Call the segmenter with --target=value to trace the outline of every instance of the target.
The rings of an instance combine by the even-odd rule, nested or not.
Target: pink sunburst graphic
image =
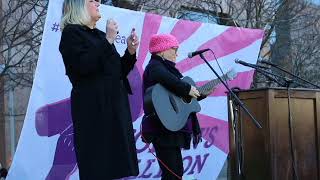
[[[130,73],[129,78],[133,89],[134,95],[130,97],[130,104],[134,121],[143,114],[142,103],[142,83],[143,65],[146,64],[149,59],[147,59],[148,54],[149,42],[152,35],[158,33],[163,22],[163,17],[158,15],[150,14],[145,14],[143,25],[139,52],[135,69]],[[255,30],[232,27],[230,27],[217,36],[208,40],[204,43],[198,46],[197,50],[214,47],[214,50],[216,58],[227,56],[240,50],[247,47],[258,40],[262,39],[263,33],[261,30]],[[228,124],[226,119],[221,120],[221,119],[204,114],[198,112],[198,117],[202,128],[215,128],[215,142],[210,142],[225,153],[229,153],[228,144]],[[189,39],[202,25],[201,23],[182,20],[177,20],[170,33],[176,37],[181,45]],[[238,87],[242,89],[248,89],[252,81],[254,70],[248,70],[250,71],[239,72],[235,79],[229,81],[228,83],[230,87]],[[183,74],[195,68],[204,63],[200,57],[195,57],[192,61],[188,61],[188,58],[183,59],[177,63],[177,67]],[[220,83],[209,97],[226,96],[226,89]],[[204,138],[208,141],[212,141],[213,138],[210,138],[204,134]],[[206,57],[211,60],[215,58],[211,54]],[[205,81],[197,82],[197,84],[202,84],[210,80],[209,79]]]

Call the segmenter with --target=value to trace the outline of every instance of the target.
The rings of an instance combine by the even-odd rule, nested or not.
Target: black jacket
[[[159,119],[156,115],[145,115],[142,122],[142,134],[144,138],[143,141],[150,143],[156,143],[163,146],[176,146],[188,149],[190,148],[191,134],[196,136],[201,134],[199,123],[195,113],[192,113],[189,117],[189,119],[186,125],[182,130],[175,132],[170,131],[165,128],[161,123]],[[175,63],[164,59],[156,55],[152,55],[148,65],[146,67],[143,76],[143,95],[148,88],[158,83],[159,83],[169,90],[174,93],[178,96],[183,97],[189,96],[189,92],[191,88],[191,85],[181,80],[182,76],[178,69],[175,68]]]

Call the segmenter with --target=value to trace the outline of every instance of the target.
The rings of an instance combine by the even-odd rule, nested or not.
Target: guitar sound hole
[[[189,98],[190,97],[185,97],[181,99],[183,100],[182,101],[187,104],[191,103],[192,99],[191,97]]]
[[[176,103],[173,97],[171,96],[170,95],[169,99],[174,111],[177,113],[178,113],[178,108]]]

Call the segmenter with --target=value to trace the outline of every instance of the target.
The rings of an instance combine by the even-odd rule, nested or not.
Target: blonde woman
[[[72,83],[71,100],[71,112],[73,121],[74,135],[74,144],[79,171],[80,176],[80,180],[107,180],[116,179],[129,176],[135,176],[139,173],[133,129],[128,100],[128,93],[132,92],[127,77],[128,74],[133,67],[136,61],[136,53],[139,43],[138,38],[134,30],[127,40],[128,47],[123,57],[120,56],[115,47],[114,43],[118,30],[118,26],[116,22],[112,20],[107,21],[106,34],[95,27],[97,22],[101,17],[99,10],[100,0],[65,0],[63,6],[63,14],[61,23],[62,33],[59,49],[62,55],[65,67],[66,73]]]

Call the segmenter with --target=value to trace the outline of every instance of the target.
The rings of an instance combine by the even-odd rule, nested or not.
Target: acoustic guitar
[[[145,114],[147,115],[156,113],[164,127],[171,131],[177,131],[183,128],[187,122],[189,115],[194,112],[198,112],[202,109],[196,98],[192,98],[191,96],[187,97],[180,97],[176,95],[172,92],[166,89],[165,87],[158,83],[158,84],[148,88],[145,93],[144,100]],[[202,86],[197,88],[200,94],[210,95],[206,93],[213,91],[211,90],[220,83],[220,79],[215,79],[210,81]],[[236,76],[236,72],[233,70],[228,71],[221,79],[230,80]],[[186,76],[182,80],[188,83],[193,86],[196,86],[194,81],[190,77]]]

